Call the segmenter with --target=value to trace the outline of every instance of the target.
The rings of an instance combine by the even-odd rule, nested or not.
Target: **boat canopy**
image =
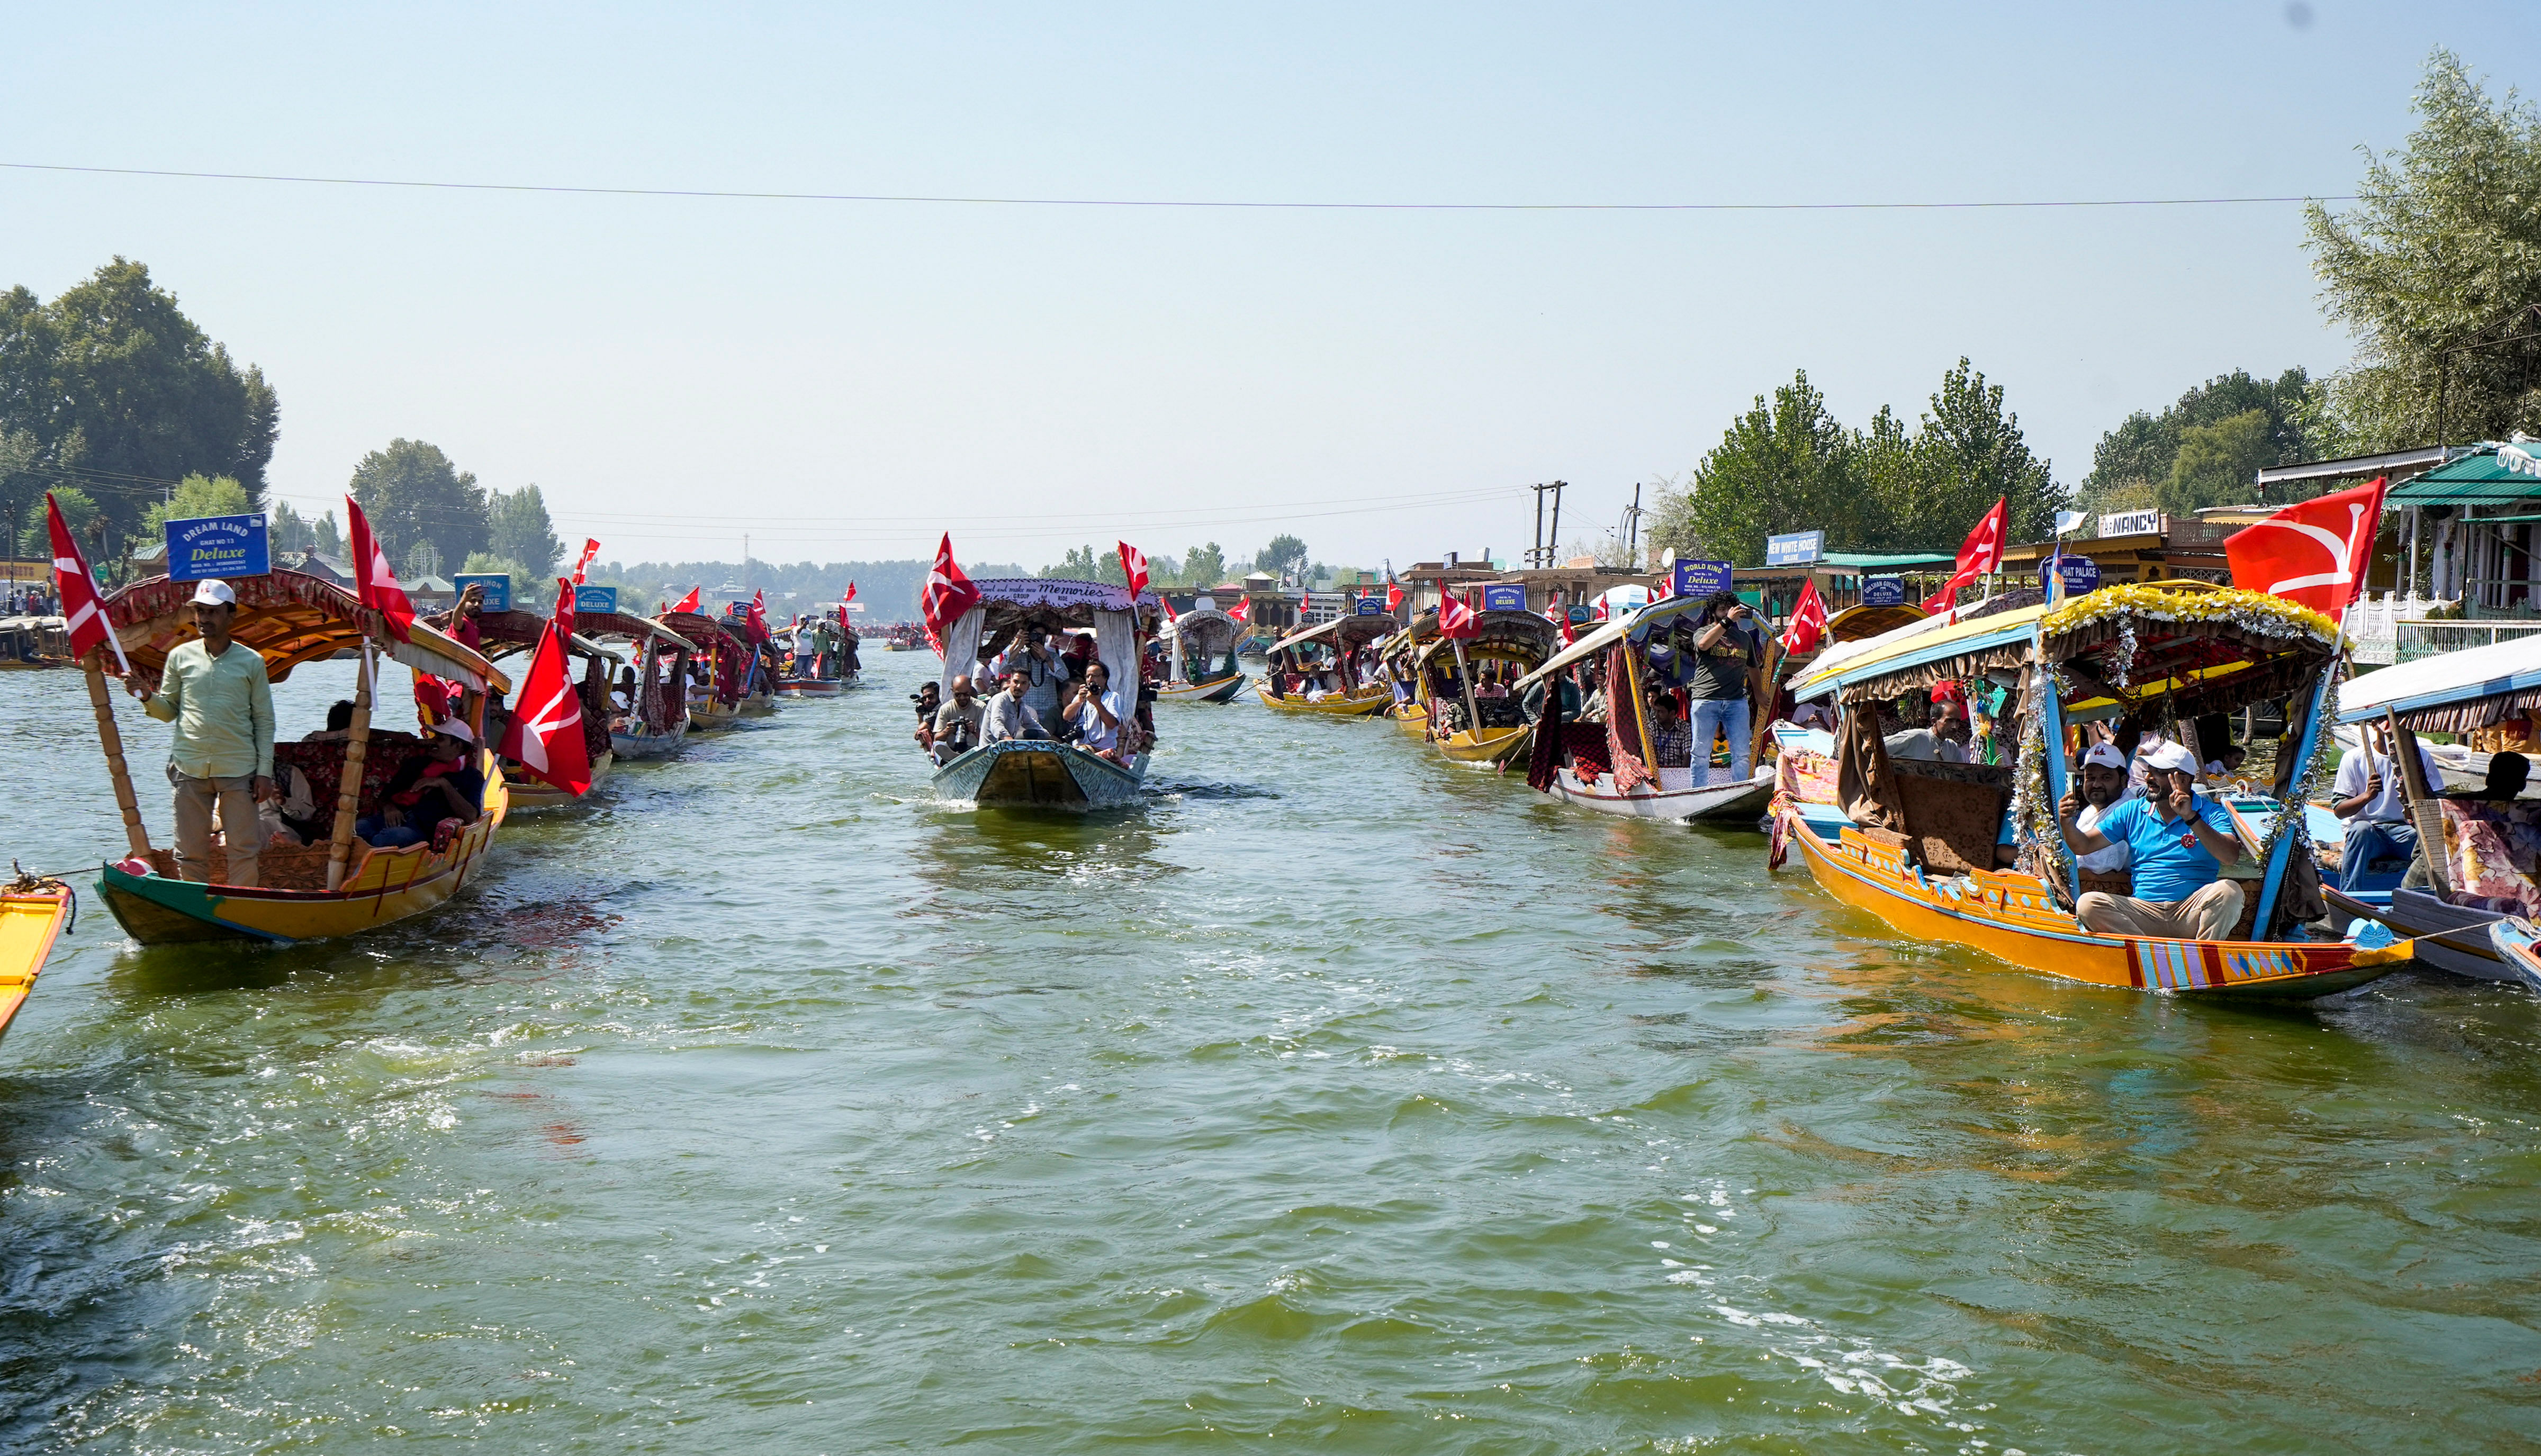
[[[692,643],[709,645],[717,636],[724,639],[737,649],[748,651],[748,644],[731,628],[737,625],[699,613],[672,611],[664,614],[660,620]]]
[[[1476,613],[1475,633],[1464,639],[1469,651],[1481,648],[1511,649],[1534,654],[1540,659],[1553,655],[1560,646],[1559,629],[1551,620],[1530,611],[1500,610]],[[1422,646],[1417,660],[1424,662],[1435,653],[1449,650],[1450,639],[1437,637]]]
[[[659,620],[625,613],[576,613],[577,634],[602,642],[617,641],[636,642],[650,637],[662,645],[695,655],[698,651],[696,644]]]
[[[366,613],[353,594],[319,577],[279,568],[264,575],[225,578],[238,597],[232,635],[264,658],[269,680],[281,683],[295,667],[372,642],[395,661],[430,675],[459,682],[474,692],[511,691],[511,681],[483,656],[419,620],[409,628],[410,639],[401,641],[384,628],[375,636],[365,631]],[[143,685],[156,689],[168,652],[197,635],[188,607],[197,583],[160,577],[133,583],[106,597],[103,607]]]
[[[474,616],[485,656],[494,662],[511,654],[535,648],[551,619],[540,615],[522,611],[480,612]],[[609,655],[604,646],[577,631],[568,638],[568,651],[586,657]]]
[[[1832,643],[1845,643],[1875,636],[1902,626],[1927,619],[1929,615],[1919,606],[1903,603],[1888,605],[1855,605],[1836,614],[1828,620],[1827,635]]]
[[[1141,616],[1150,620],[1161,611],[1162,598],[1151,589],[1133,598],[1125,586],[1065,579],[1034,578],[991,578],[972,582],[982,600],[963,615],[946,633],[942,689],[949,695],[954,676],[968,674],[976,664],[992,659],[1029,623],[1055,632],[1091,629],[1096,637],[1096,657],[1111,669],[1115,687],[1128,692],[1138,686],[1141,658],[1135,636]]]
[[[1344,650],[1350,650],[1392,634],[1400,623],[1390,615],[1384,614],[1346,615],[1291,634],[1272,643],[1267,651],[1274,653],[1311,642],[1328,640]]]
[[[1831,667],[1822,660],[1794,686],[1794,696],[1807,700],[1834,690],[1849,704],[1918,692],[1945,680],[2019,673],[2037,655],[2055,666],[2069,684],[2066,707],[2083,716],[2105,707],[2134,716],[2145,701],[2164,697],[2163,714],[2183,718],[2229,711],[2306,690],[2342,648],[2342,634],[2328,619],[2280,597],[2181,579],[2108,587],[2056,605],[2034,604],[1919,632],[1903,629],[1875,639],[1875,649]]]
[[[1582,660],[1595,657],[1630,634],[1634,640],[1645,640],[1650,630],[1687,613],[1699,611],[1708,604],[1707,597],[1671,597],[1652,602],[1638,610],[1606,622],[1561,650],[1514,686],[1521,689]]]
[[[2337,717],[2342,724],[2381,718],[2387,709],[2412,731],[2464,733],[2541,710],[2541,633],[2505,639],[2486,646],[2445,653],[2384,668],[2354,679],[2342,685]]]
[[[1230,650],[1242,634],[1242,625],[1222,611],[1214,609],[1194,609],[1168,620],[1162,629],[1163,634],[1174,639],[1182,647],[1213,658]]]

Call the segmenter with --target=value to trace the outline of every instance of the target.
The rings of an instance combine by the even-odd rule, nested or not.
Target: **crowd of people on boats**
[[[951,677],[949,700],[938,684],[928,683],[910,697],[919,723],[912,737],[940,767],[971,750],[1010,740],[1071,743],[1114,763],[1125,763],[1152,742],[1154,689],[1143,685],[1135,703],[1125,701],[1091,632],[1077,632],[1062,648],[1046,625],[1028,621],[1018,627],[1010,644],[991,659]]]

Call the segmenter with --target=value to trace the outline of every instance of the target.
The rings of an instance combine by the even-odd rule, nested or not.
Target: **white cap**
[[[2094,744],[2083,757],[2085,766],[2095,764],[2124,772],[2128,766],[2125,756],[2111,743],[2104,741]]]
[[[207,579],[199,582],[190,602],[195,605],[235,605],[237,598],[234,589],[225,581],[217,579]]]
[[[2194,755],[2183,745],[2165,742],[2147,754],[2142,755],[2147,767],[2154,770],[2181,771],[2195,773],[2199,771],[2199,765]]]
[[[451,737],[463,742],[475,742],[474,735],[465,721],[454,717],[434,723],[429,731]]]

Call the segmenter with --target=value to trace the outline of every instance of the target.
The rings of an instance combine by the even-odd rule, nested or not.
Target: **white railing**
[[[2366,594],[2345,616],[2346,628],[2357,644],[2356,660],[2362,665],[2388,665],[2541,632],[2541,619],[2430,619],[2430,614],[2438,610],[2458,610],[2459,602],[2423,598],[2414,593]]]

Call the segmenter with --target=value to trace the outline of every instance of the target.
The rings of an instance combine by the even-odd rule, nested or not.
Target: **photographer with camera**
[[[1732,592],[1724,589],[1709,597],[1697,623],[1686,673],[1693,736],[1692,765],[1707,772],[1714,732],[1725,732],[1729,738],[1732,781],[1744,781],[1752,775],[1752,730],[1749,694],[1750,673],[1763,664],[1765,634],[1754,622],[1754,612]]]

